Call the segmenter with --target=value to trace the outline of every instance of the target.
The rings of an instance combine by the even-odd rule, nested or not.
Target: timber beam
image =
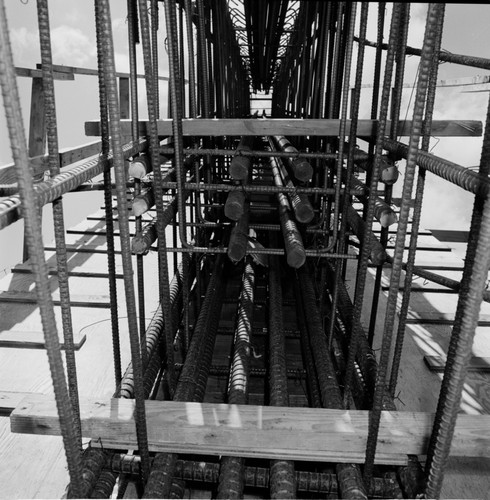
[[[369,426],[369,411],[256,406],[167,401],[146,401],[149,451],[296,460],[309,460],[326,462],[363,463]],[[79,402],[83,437],[92,438],[106,448],[127,450],[137,448],[134,414],[134,400],[114,399],[92,399]],[[383,411],[381,418],[376,463],[406,465],[408,455],[424,455],[432,431],[434,414],[426,413]],[[12,432],[29,434],[60,435],[60,426],[56,405],[52,396],[28,395],[13,411],[10,418]],[[457,419],[451,450],[452,456],[488,457],[490,446],[490,415],[461,415]]]
[[[339,136],[341,119],[280,119],[182,119],[183,135],[188,136],[271,136],[276,135],[293,136]],[[440,137],[482,136],[482,122],[473,120],[432,120],[431,134]],[[377,120],[358,120],[357,133],[359,137],[375,137],[377,132]],[[157,122],[159,136],[169,136],[173,134],[172,119],[162,119]],[[87,121],[85,125],[85,132],[87,136],[101,136],[100,121]],[[131,136],[131,120],[121,120],[121,134],[127,136]],[[402,135],[410,136],[411,121],[400,121],[398,130],[403,131]],[[139,121],[139,134],[144,136],[149,135],[149,121]],[[350,127],[350,120],[347,120],[347,127]],[[390,121],[386,127],[390,128]]]

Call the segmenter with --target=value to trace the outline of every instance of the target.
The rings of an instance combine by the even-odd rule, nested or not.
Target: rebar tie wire
[[[25,221],[26,237],[35,277],[37,301],[39,306],[45,339],[48,359],[67,462],[72,496],[80,498],[84,496],[83,482],[81,474],[81,451],[78,445],[78,439],[74,424],[74,414],[66,382],[51,294],[42,238],[40,218],[31,174],[29,168],[29,159],[11,48],[4,0],[0,0],[0,80],[10,141]]]
[[[136,311],[130,243],[127,199],[126,194],[126,178],[124,160],[121,145],[120,114],[117,96],[117,88],[115,72],[114,50],[112,34],[110,8],[108,0],[98,0],[96,4],[96,22],[99,26],[101,37],[102,58],[104,62],[107,96],[114,160],[117,198],[123,269],[131,353],[135,385],[135,421],[139,452],[142,457],[142,478],[145,482],[149,471],[149,454],[146,422],[145,399],[143,379],[143,370],[140,349]]]
[[[365,481],[369,481],[372,475],[380,420],[383,403],[390,351],[396,313],[398,292],[410,207],[409,201],[412,194],[415,173],[417,152],[423,124],[423,116],[427,91],[430,69],[433,59],[437,34],[436,28],[439,18],[441,4],[430,4],[428,12],[423,48],[416,94],[412,124],[402,196],[402,200],[395,247],[393,261],[382,342],[373,407],[371,414],[366,452],[366,461],[364,473]]]
[[[68,387],[74,415],[74,425],[79,447],[82,450],[80,414],[73,332],[67,264],[67,258],[64,227],[64,220],[62,199],[61,197],[53,201],[53,216],[56,253],[62,320],[62,326],[64,338]],[[47,0],[38,0],[37,5],[43,79],[43,88],[45,107],[50,176],[54,176],[60,173],[58,136],[57,131],[54,85],[52,70],[52,57],[48,5]]]
[[[389,391],[393,398],[395,395],[399,368],[401,360],[406,323],[409,305],[411,288],[414,271],[418,236],[420,224],[425,183],[425,171],[419,167],[415,198],[415,202],[414,211],[412,217],[412,225],[407,262],[405,267],[405,272],[404,291],[399,313],[397,334],[392,364]],[[439,54],[441,46],[445,9],[444,11],[445,4],[441,4],[441,7],[438,13],[438,25],[433,28],[436,30],[435,37],[435,47],[433,55],[433,59],[429,77],[421,150],[427,152],[429,148],[430,138],[430,132],[432,121],[435,101]]]
[[[344,392],[344,405],[348,409],[356,354],[358,349],[359,337],[362,333],[361,317],[371,245],[372,226],[374,218],[375,206],[375,196],[371,195],[368,201],[364,242],[361,249],[357,273],[352,322],[353,328],[349,346],[346,369]],[[382,140],[385,134],[387,123],[388,105],[391,87],[397,33],[399,29],[402,4],[394,4],[389,36],[390,46],[387,54],[381,101],[378,132],[376,140],[374,163],[370,183],[370,193],[375,193],[378,185],[380,166],[383,148]]]
[[[148,108],[151,162],[154,170],[154,181],[153,186],[154,190],[157,218],[158,251],[160,300],[164,316],[165,324],[167,359],[167,375],[169,387],[172,395],[175,389],[175,379],[172,325],[172,317],[168,299],[170,291],[169,287],[168,262],[166,248],[166,234],[163,219],[164,214],[162,180],[159,155],[159,145],[157,125],[157,115],[153,73],[151,53],[150,28],[149,24],[147,4],[146,0],[138,0],[141,28],[141,36],[143,48],[146,87]]]

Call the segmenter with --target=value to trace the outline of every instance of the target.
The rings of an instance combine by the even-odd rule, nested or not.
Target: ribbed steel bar
[[[41,206],[51,202],[85,182],[102,173],[105,168],[111,168],[113,165],[113,155],[111,151],[106,158],[102,156],[92,157],[82,164],[72,168],[65,170],[59,174],[45,181],[37,183],[34,188],[38,201],[38,205]],[[23,216],[20,209],[21,204],[20,193],[9,197],[0,201],[0,229],[3,229]],[[134,144],[130,143],[123,146],[124,159],[136,154],[146,148],[146,139],[141,139],[138,144]]]
[[[82,448],[80,415],[77,376],[76,363],[74,349],[74,343],[67,264],[64,217],[62,199],[61,197],[53,201],[53,217],[56,253],[58,284],[60,295],[61,310],[68,388],[73,409],[74,421],[74,427],[80,449]],[[51,39],[48,6],[47,0],[38,0],[37,7],[43,79],[43,91],[50,173],[51,177],[60,173],[59,150],[52,62]]]
[[[115,71],[115,66],[110,7],[107,0],[102,0],[96,3],[96,23],[100,25],[102,45],[102,53],[105,69],[105,80],[107,92],[107,98],[114,158],[119,225],[123,268],[127,316],[131,348],[131,356],[135,380],[135,418],[139,452],[142,457],[142,478],[146,479],[149,468],[149,456],[146,423],[146,413],[144,403],[143,371],[142,367],[136,310],[129,231],[128,212],[126,193],[126,180],[124,160],[121,144],[120,116]]]
[[[474,336],[490,261],[490,200],[486,197],[482,207],[482,199],[475,200],[470,234],[476,234],[469,240],[467,253],[465,269],[448,355],[434,426],[429,447],[427,467],[428,477],[426,492],[426,497],[439,498],[446,465],[448,460],[455,423],[459,412],[462,392],[465,381],[467,368],[471,354]],[[487,122],[480,166],[480,172],[488,174],[488,167],[490,159],[490,130],[488,119],[490,112],[490,106],[487,115]]]
[[[465,167],[461,166],[450,161],[436,156],[418,149],[416,156],[416,164],[420,167],[446,180],[467,191],[480,196],[487,196],[490,191],[490,179]],[[383,143],[383,148],[390,152],[395,154],[402,158],[407,158],[408,152],[408,146],[399,142],[384,138]]]
[[[350,390],[353,374],[355,358],[357,353],[359,340],[361,334],[361,315],[364,296],[369,255],[370,257],[372,224],[374,217],[374,196],[370,196],[366,212],[365,223],[365,240],[361,249],[356,281],[353,315],[353,326],[347,362],[344,386],[344,403],[348,408]],[[376,192],[379,178],[379,164],[383,148],[382,140],[385,134],[394,58],[394,50],[400,22],[401,4],[394,4],[389,36],[391,49],[387,53],[382,93],[378,131],[375,150],[375,158],[370,178],[370,193]]]
[[[40,219],[32,177],[29,167],[27,146],[9,36],[9,32],[4,1],[0,0],[0,83],[4,105],[7,126],[16,173],[23,213],[25,220],[25,231],[29,253],[35,274],[37,302],[39,306],[49,364],[58,412],[70,479],[70,494],[74,497],[83,497],[85,493],[81,472],[81,454],[74,425],[74,417],[65,377],[48,277],[48,269],[45,261]]]
[[[433,57],[437,36],[436,29],[441,13],[441,4],[429,4],[422,55],[415,99],[411,133],[402,193],[402,199],[391,275],[381,347],[376,387],[366,449],[366,460],[364,474],[366,481],[372,476],[376,449],[379,426],[385,390],[385,386],[397,305],[398,290],[401,273],[410,206],[409,202],[412,195],[418,146],[422,130],[422,124],[425,105],[430,68],[433,62]]]
[[[413,213],[408,255],[406,264],[405,269],[405,275],[403,297],[399,312],[397,333],[393,357],[389,387],[390,393],[394,396],[395,394],[399,368],[401,360],[406,324],[409,306],[411,288],[414,271],[418,236],[422,211],[422,206],[425,187],[425,171],[419,168],[417,178],[417,184],[415,194],[415,204]],[[438,58],[441,45],[445,12],[444,8],[445,4],[442,4],[442,8],[438,13],[438,24],[434,26],[435,34],[435,44],[432,64],[429,75],[424,123],[422,131],[423,135],[421,149],[428,152],[430,140],[430,131],[432,120],[436,94],[436,89],[438,70]]]
[[[367,244],[366,243],[367,224],[360,216],[356,210],[350,204],[347,208],[346,215],[347,222],[356,236],[358,237],[362,247]],[[371,248],[370,249],[369,257],[372,263],[378,266],[383,264],[385,261],[387,256],[386,252],[372,231],[370,235],[369,234]]]
[[[168,265],[166,246],[166,236],[163,218],[164,214],[163,199],[162,176],[160,168],[159,141],[157,129],[157,117],[158,113],[154,83],[151,48],[150,29],[147,1],[143,0],[138,0],[145,72],[150,136],[150,155],[154,173],[154,181],[153,185],[156,202],[157,220],[156,224],[158,239],[158,259],[159,293],[165,320],[167,367],[167,377],[170,390],[173,394],[175,384],[172,321],[168,298],[170,293],[169,288]]]
[[[159,86],[158,53],[158,40],[159,18],[159,11],[158,0],[150,0],[151,36],[151,53],[153,77],[154,80],[153,85],[153,93],[154,93],[156,117],[159,118],[160,114],[159,97]]]
[[[221,191],[225,192],[236,191],[242,191],[246,193],[259,193],[270,194],[274,193],[311,194],[335,195],[337,189],[333,188],[323,188],[289,187],[282,184],[278,186],[254,184],[253,185],[245,184],[203,183],[191,182],[187,182],[183,185],[185,190],[202,192],[211,191]],[[178,184],[175,182],[162,182],[163,189],[176,189]],[[364,194],[365,190],[355,187],[348,193],[352,195]],[[341,195],[345,193],[343,187],[340,191]],[[271,161],[275,160],[273,157]]]
[[[299,268],[304,264],[306,257],[302,237],[292,217],[292,213],[288,199],[283,193],[277,193],[278,209],[280,222],[283,235],[288,265],[295,268]],[[276,187],[282,187],[283,183],[280,172],[278,163],[276,159],[271,158],[271,166]]]
[[[107,259],[110,305],[112,342],[114,367],[115,385],[116,388],[120,384],[122,375],[121,360],[117,296],[115,254],[114,225],[112,203],[112,192],[111,171],[108,164],[105,166],[103,175],[104,195],[104,205],[106,230]],[[102,55],[102,32],[100,24],[96,24],[97,54],[98,78],[99,100],[99,109],[101,129],[101,154],[103,158],[107,158],[110,150],[110,142],[109,119],[107,105],[107,94],[105,80],[105,67]],[[94,9],[98,8],[95,3]]]
[[[220,297],[223,291],[224,285],[223,269],[224,261],[223,256],[218,256],[214,268],[199,315],[191,342],[174,396],[174,400],[181,401],[193,400],[203,362],[203,353],[209,353],[209,344],[214,345],[214,337],[210,322],[216,321],[216,314],[220,309]],[[165,454],[161,453],[156,455],[144,494],[144,498],[169,498],[171,483],[177,459],[177,454]]]
[[[228,248],[228,256],[233,262],[237,262],[241,260],[245,257],[249,241],[248,239],[249,229],[249,218],[250,212],[248,203],[246,203],[243,214],[236,223],[231,232]]]
[[[490,59],[486,58],[458,54],[454,54],[445,50],[441,50],[439,57],[439,62],[446,62],[483,69],[490,70]],[[424,50],[407,46],[406,51],[407,55],[412,55],[421,56]],[[379,45],[374,42],[366,41],[366,45],[372,47],[376,47]],[[389,49],[389,44],[381,44],[381,48],[385,50]]]
[[[146,352],[146,357],[150,360],[145,370],[144,379],[144,385],[145,397],[148,398],[157,377],[162,361],[165,357],[164,334],[164,320],[161,306],[159,306],[146,330],[144,348]],[[109,498],[113,489],[109,490],[111,484],[115,483],[118,471],[111,470],[110,474],[102,475],[97,480],[94,474],[88,475],[84,473],[84,477],[87,482],[87,492],[92,491],[92,498]],[[170,299],[173,318],[174,336],[177,328],[181,303],[180,299],[182,294],[182,269],[178,268],[170,286]],[[134,376],[131,362],[127,368],[120,384],[113,395],[114,398],[123,398],[130,399],[134,398]],[[102,450],[94,448],[100,454],[91,457],[99,465],[105,461],[113,461],[115,455],[111,453],[106,453]],[[94,465],[87,463],[84,457],[84,466],[93,469]],[[125,475],[128,471],[120,471]]]
[[[174,476],[188,481],[208,483],[215,483],[219,480],[220,464],[215,462],[183,460],[177,460]],[[321,473],[301,470],[295,473],[297,486],[297,490],[302,492],[319,493],[331,495],[338,495],[338,484],[337,475],[325,472]],[[373,498],[399,498],[399,487],[395,478],[388,474],[384,477],[374,477],[369,489],[369,496]],[[118,473],[133,474],[139,474],[140,464],[140,457],[136,455],[116,454],[107,461],[106,467]],[[246,487],[268,488],[270,483],[270,468],[245,466],[244,471],[244,479]]]
[[[350,138],[357,137],[357,128],[361,89],[364,58],[364,45],[360,41],[357,57],[357,62],[354,91],[352,95]],[[330,321],[328,329],[329,347],[332,345],[338,297],[337,285],[341,280],[342,266],[340,261],[335,269],[337,274],[332,293],[332,301],[330,317]],[[337,249],[339,253],[345,252],[347,227],[348,221],[347,213],[351,206],[349,197],[344,195],[342,202],[342,207],[339,236],[337,242]],[[348,145],[347,168],[344,173],[342,165],[338,165],[338,169],[342,172],[341,176],[345,182],[345,190],[349,192],[351,185],[356,179],[353,177],[355,140],[350,140]],[[350,78],[350,68],[351,64],[355,17],[355,7],[354,7],[350,25],[345,78],[348,82]],[[360,30],[360,40],[365,39],[367,27],[368,13],[368,5],[364,2],[361,7]],[[346,116],[347,108],[349,86],[344,84],[343,109],[343,116]],[[345,126],[343,132],[340,136],[340,146],[343,146],[343,142],[345,137]],[[339,150],[339,163],[343,155],[343,150]]]
[[[327,408],[343,408],[342,398],[338,384],[336,375],[327,341],[318,309],[310,271],[304,266],[298,272],[299,281],[304,310],[308,312],[306,319],[308,333],[317,371],[321,394],[322,407]],[[351,464],[338,464],[336,468],[339,481],[339,488],[343,498],[362,498],[367,499],[367,494],[363,482],[359,467]]]
[[[303,193],[292,192],[287,194],[297,221],[304,224],[308,224],[313,220],[314,216],[313,208],[307,196]],[[276,164],[279,169],[280,176],[281,176],[283,185],[289,188],[294,188],[296,187],[282,161],[278,160]]]
[[[310,407],[318,408],[322,408],[320,391],[316,368],[314,363],[314,359],[307,328],[306,323],[304,307],[299,286],[298,280],[294,279],[294,286],[296,309],[296,315],[298,327],[300,331],[301,350],[304,364],[306,370],[309,399],[309,403]]]
[[[312,152],[299,151],[293,152],[253,150],[242,149],[238,150],[218,148],[185,148],[182,152],[186,155],[199,155],[228,156],[240,158],[259,157],[268,158],[272,157],[283,158],[292,158],[327,159],[336,160],[338,157],[338,153]],[[173,155],[175,151],[173,147],[162,146],[160,149],[161,153],[167,155]],[[354,155],[354,159],[359,161],[366,160],[367,153],[361,151],[357,151]],[[252,136],[243,136],[246,137],[254,137]]]
[[[232,404],[248,404],[248,396],[250,369],[250,359],[252,340],[252,330],[254,306],[255,280],[255,271],[249,259],[245,264],[243,273],[234,340],[232,361],[229,374],[227,403]],[[240,457],[221,457],[217,497],[223,499],[242,498],[245,481],[244,459]]]
[[[278,257],[269,257],[269,264],[269,371],[269,401],[271,406],[289,406],[289,400],[287,380],[286,352],[282,303],[281,267]],[[296,489],[294,467],[294,461],[278,460],[270,460],[270,492],[271,498],[296,498]]]

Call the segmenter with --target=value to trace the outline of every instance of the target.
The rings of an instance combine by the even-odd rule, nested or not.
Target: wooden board
[[[0,331],[0,347],[17,348],[44,349],[45,345],[44,335],[42,331],[21,331],[9,330],[7,331]],[[85,342],[86,338],[85,334],[74,333],[74,349],[79,350]],[[62,349],[65,349],[65,344],[60,338],[60,345]]]
[[[482,357],[472,356],[467,367],[468,371],[473,372],[490,373],[490,358],[486,357]],[[446,358],[441,356],[431,356],[425,355],[424,360],[430,370],[439,372],[444,371],[445,368]]]
[[[206,119],[182,119],[183,134],[187,136],[238,136],[247,135],[251,136],[290,135],[299,136],[303,135],[312,136],[339,136],[340,120],[333,119]],[[433,120],[431,130],[432,134],[438,136],[482,136],[482,125],[481,121],[465,120]],[[377,120],[358,120],[357,135],[362,136],[375,136],[377,127]],[[158,123],[158,135],[163,136],[169,136],[173,135],[172,119],[160,119]],[[87,136],[100,136],[100,121],[87,121],[85,125],[85,132]],[[131,135],[131,120],[121,120],[121,135]],[[149,135],[148,122],[139,121],[139,135]],[[401,121],[398,130],[405,130],[408,136],[411,128],[411,121]],[[347,120],[347,127],[350,127],[350,120]],[[388,128],[392,122],[388,121]]]
[[[150,451],[159,451],[286,459],[360,463],[364,462],[370,412],[321,409],[296,408],[178,402],[146,401],[146,417]],[[120,449],[135,449],[137,445],[134,418],[134,400],[110,399],[81,400],[82,435],[99,441],[103,446]],[[408,412],[382,412],[377,452],[377,463],[406,464],[406,454],[424,455],[432,428],[433,414]],[[12,413],[10,418],[12,432],[49,435],[59,435],[60,429],[56,405],[51,397],[34,395],[26,397]],[[450,452],[454,456],[487,457],[490,444],[490,415],[459,415]]]
[[[423,323],[430,324],[451,324],[454,322],[455,314],[454,312],[445,313],[443,312],[426,312],[422,311],[418,312],[413,311],[409,311],[407,317],[407,324],[419,324]],[[490,326],[490,315],[486,314],[480,314],[478,322],[478,326]]]
[[[0,391],[0,416],[9,416],[12,412],[29,393],[25,392],[5,391]]]
[[[106,308],[110,307],[109,297],[104,295],[71,295],[70,298],[72,307],[85,307]],[[37,302],[37,297],[35,292],[30,292],[9,290],[0,292],[0,303],[4,302],[32,304]],[[58,291],[52,294],[54,305],[60,305],[60,299]]]
[[[88,266],[82,264],[76,266],[68,267],[68,275],[75,277],[100,278],[108,278],[108,271]],[[10,270],[14,273],[33,274],[32,266],[26,262],[18,265]],[[58,270],[54,264],[48,264],[48,271],[49,275],[58,275]],[[124,276],[122,270],[122,266],[116,266],[116,278],[121,280]]]

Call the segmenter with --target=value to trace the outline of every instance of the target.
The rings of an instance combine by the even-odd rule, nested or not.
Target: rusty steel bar
[[[244,268],[237,316],[238,316],[234,340],[231,368],[229,374],[227,403],[232,404],[248,404],[248,396],[250,369],[250,356],[252,337],[252,328],[254,307],[255,273],[251,262],[247,261]],[[219,475],[217,498],[221,499],[242,498],[245,480],[244,458],[238,457],[222,457]]]

